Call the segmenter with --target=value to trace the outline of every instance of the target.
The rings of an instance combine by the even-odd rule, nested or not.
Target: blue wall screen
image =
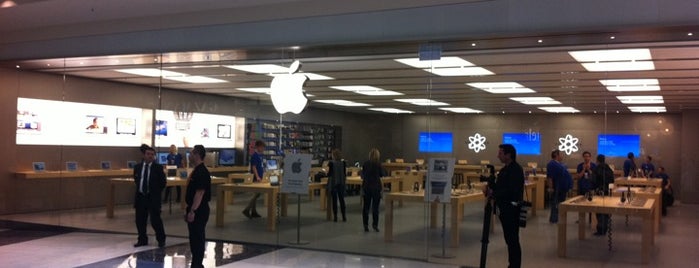
[[[518,155],[541,155],[541,141],[539,133],[503,133],[503,144],[512,144],[515,148]]]
[[[640,156],[640,135],[632,134],[598,134],[598,153],[603,154],[608,157],[626,157],[629,152],[633,152],[635,156]]]
[[[419,132],[419,152],[426,153],[452,153],[453,145],[453,136],[451,132]]]

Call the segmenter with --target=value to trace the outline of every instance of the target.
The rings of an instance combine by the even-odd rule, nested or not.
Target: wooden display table
[[[109,192],[106,204],[106,218],[114,218],[115,196],[115,191],[116,185],[130,185],[135,188],[134,178],[114,178],[109,180],[110,181]],[[166,183],[166,187],[175,186],[181,186],[184,195],[186,193],[188,179],[182,179],[174,177],[168,177]],[[212,176],[211,181],[212,185],[215,184],[221,184],[226,183],[226,179]],[[185,198],[181,198],[180,206],[183,211],[186,207],[186,203]]]
[[[463,216],[463,207],[466,202],[481,200],[485,199],[483,193],[477,190],[470,193],[458,194],[453,194],[451,198],[450,231],[450,247],[459,247],[459,224]],[[393,192],[385,195],[385,200],[384,239],[387,243],[393,241],[393,216],[394,202],[399,201],[425,203],[424,191],[414,193],[412,192]],[[431,202],[430,205],[430,228],[436,228],[437,224],[438,205],[441,203]]]
[[[113,170],[94,170],[72,171],[41,171],[43,172],[28,171],[16,172],[15,176],[20,179],[46,179],[69,178],[78,178],[101,177],[128,177],[133,176],[133,169],[115,169]]]
[[[662,179],[658,178],[650,178],[652,179],[644,178],[637,178],[633,177],[629,179],[626,177],[619,177],[614,180],[614,182],[615,188],[619,187],[636,186],[643,186],[648,187],[648,186],[660,188],[662,184]]]
[[[654,244],[653,218],[653,214],[655,207],[655,200],[638,198],[634,201],[642,201],[640,205],[628,204],[619,204],[619,197],[607,197],[595,196],[592,201],[588,201],[582,196],[578,196],[569,199],[559,205],[558,238],[558,257],[565,257],[567,249],[567,212],[578,212],[578,239],[581,240],[585,239],[585,213],[615,214],[637,216],[643,219],[641,246],[641,259],[643,263],[648,263],[650,257],[652,244]]]
[[[544,209],[546,186],[545,188],[546,180],[546,174],[538,174],[536,175],[530,175],[527,177],[528,181],[535,182],[536,184],[536,188],[532,196],[535,201],[532,201],[533,209],[538,210]]]
[[[276,205],[280,191],[280,186],[272,186],[268,183],[234,184],[230,183],[219,185],[217,188],[216,203],[217,201],[216,210],[216,227],[224,227],[224,217],[226,204],[225,197],[227,192],[244,192],[261,193],[266,195],[265,199],[267,208],[267,227],[268,231],[276,231]],[[281,206],[281,216],[287,216],[287,201],[286,194],[282,194],[280,208]]]
[[[662,188],[650,187],[646,188],[638,187],[630,187],[634,197],[642,198],[646,198],[655,200],[654,207],[654,232],[657,233],[659,232],[659,227],[661,220],[662,196]],[[628,191],[628,187],[617,187],[612,190],[612,195],[618,198],[620,198],[622,192]]]
[[[409,169],[411,170],[415,168],[419,164],[415,163],[398,163],[393,162],[389,163],[383,163],[381,164],[384,169],[389,173],[387,174],[391,174],[392,171],[397,170],[405,171]]]

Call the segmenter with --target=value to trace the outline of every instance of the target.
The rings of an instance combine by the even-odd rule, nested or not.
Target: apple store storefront
[[[673,267],[697,262],[691,249],[699,245],[684,234],[698,231],[692,220],[699,214],[694,185],[699,112],[696,52],[699,45],[682,27],[667,27],[647,35],[623,30],[610,40],[608,32],[544,34],[533,37],[494,36],[406,39],[376,42],[337,41],[297,47],[290,41],[212,50],[182,40],[183,46],[137,53],[111,47],[113,52],[93,50],[84,55],[62,51],[2,59],[0,74],[5,115],[16,111],[16,128],[5,129],[3,174],[0,180],[0,233],[8,234],[0,245],[2,259],[19,251],[63,260],[57,266],[124,267],[134,264],[174,267],[191,261],[187,225],[183,220],[188,185],[194,166],[193,146],[202,144],[207,150],[203,163],[211,174],[210,214],[206,226],[205,266],[346,267],[476,266],[507,267],[508,249],[499,217],[486,204],[487,179],[504,166],[499,144],[512,144],[525,176],[522,199],[532,204],[521,216],[520,236],[522,267],[604,265],[635,267],[641,265]],[[161,215],[167,239],[163,247],[156,247],[154,230],[149,226],[150,246],[136,247],[134,196],[138,186],[134,181],[144,157],[140,145],[153,146],[155,162],[161,164],[168,180],[160,197]],[[602,154],[615,175],[608,196],[585,194],[586,160],[595,161]],[[109,251],[110,256],[91,260],[89,254],[61,253],[70,258],[44,254],[38,242],[62,238]],[[375,196],[366,179],[371,159],[379,161],[381,181]],[[572,181],[562,204],[558,204],[551,178]],[[604,236],[595,235],[600,218],[594,215],[611,215]],[[46,261],[26,255],[17,265],[47,266]],[[552,174],[552,152],[557,150],[556,168],[564,172]],[[670,187],[665,187],[662,176],[670,177]],[[671,187],[675,202],[665,197]],[[22,231],[52,235],[22,235]],[[316,264],[303,261],[326,258]],[[630,153],[634,167],[627,167]],[[550,215],[557,206],[559,217]],[[266,255],[265,261],[251,261]]]

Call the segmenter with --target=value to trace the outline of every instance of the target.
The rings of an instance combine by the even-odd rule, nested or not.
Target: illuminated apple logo
[[[296,73],[300,67],[300,61],[294,61],[289,68],[289,73],[287,74],[276,75],[272,81],[271,86],[271,98],[274,106],[278,113],[283,114],[289,112],[296,114],[299,114],[305,107],[308,101],[303,91],[303,85],[308,79],[304,74]]]

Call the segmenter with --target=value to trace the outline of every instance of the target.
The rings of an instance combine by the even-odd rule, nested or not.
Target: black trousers
[[[332,205],[334,219],[337,220],[338,204],[338,200],[339,202],[340,208],[343,219],[347,218],[346,217],[346,207],[344,198],[345,194],[345,186],[343,185],[335,185],[331,191]]]
[[[363,208],[362,212],[363,222],[364,226],[367,227],[369,222],[368,217],[369,211],[371,207],[372,221],[373,219],[372,226],[374,227],[378,227],[379,213],[379,207],[381,196],[381,189],[375,189],[373,190],[364,190],[363,203]]]
[[[596,227],[597,233],[602,234],[606,234],[608,230],[610,218],[610,214],[596,214],[597,221],[597,225]]]
[[[138,242],[143,243],[148,243],[147,228],[148,217],[150,217],[151,226],[155,232],[156,238],[159,243],[164,243],[166,237],[161,216],[161,208],[160,195],[154,196],[139,194],[137,194],[135,206],[134,204],[136,217],[135,221],[138,233]]]
[[[499,217],[502,226],[504,237],[508,250],[508,259],[510,268],[517,268],[521,266],[521,247],[519,241],[519,208],[510,204],[499,204],[498,208],[500,212]]]
[[[190,249],[192,256],[191,268],[199,267],[203,267],[203,261],[205,250],[205,228],[209,218],[210,210],[208,204],[202,203],[195,213],[195,217],[193,222],[188,222],[189,239]]]

